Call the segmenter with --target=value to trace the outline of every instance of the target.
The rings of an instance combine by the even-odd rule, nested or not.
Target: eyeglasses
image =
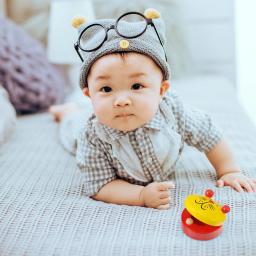
[[[94,23],[85,28],[81,33],[77,41],[74,45],[76,51],[82,62],[84,61],[79,51],[79,49],[85,52],[91,52],[95,51],[101,47],[108,38],[108,30],[114,29],[119,36],[129,39],[136,38],[144,34],[147,29],[148,25],[151,25],[154,29],[161,45],[164,48],[163,44],[155,26],[152,19],[148,19],[142,14],[138,12],[128,12],[119,17],[116,21],[115,24],[108,27],[106,27],[98,23]],[[139,22],[145,26],[139,26],[130,27],[128,26],[123,26],[121,25],[123,21],[133,23]],[[165,58],[167,62],[166,50],[164,50]]]

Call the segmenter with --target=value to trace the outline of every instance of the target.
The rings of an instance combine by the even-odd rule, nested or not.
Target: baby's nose
[[[116,99],[115,100],[114,105],[117,107],[122,107],[131,105],[131,101],[128,94],[124,93],[117,95]]]

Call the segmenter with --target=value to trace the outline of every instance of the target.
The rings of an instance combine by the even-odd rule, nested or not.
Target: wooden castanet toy
[[[222,206],[210,198],[215,194],[212,190],[209,189],[205,191],[205,196],[193,194],[188,196],[185,200],[185,208],[182,213],[181,219],[183,232],[190,237],[197,240],[209,240],[214,238],[218,236],[222,232],[223,228],[223,224],[226,219],[226,213],[230,212],[230,207],[227,205]]]

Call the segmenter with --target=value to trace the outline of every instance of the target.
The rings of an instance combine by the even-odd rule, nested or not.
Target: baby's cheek
[[[109,116],[110,118],[110,114],[108,109],[104,104],[98,103],[94,105],[94,112],[99,121],[103,122],[104,124],[108,118]]]
[[[153,99],[149,101],[150,100],[147,100],[143,102],[141,102],[141,103],[140,109],[144,109],[143,110],[142,112],[139,113],[143,113],[143,117],[147,119],[149,119],[153,118],[153,117],[157,111],[158,109],[159,104],[158,100],[157,100],[153,98]]]

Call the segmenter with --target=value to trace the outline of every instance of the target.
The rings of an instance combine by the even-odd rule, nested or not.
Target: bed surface
[[[173,201],[170,209],[165,211],[140,207],[122,206],[98,202],[84,196],[83,191],[82,177],[76,167],[75,159],[62,148],[58,140],[58,127],[49,114],[38,114],[19,118],[16,131],[9,142],[0,149],[0,255],[152,255],[255,255],[256,247],[256,193],[238,193],[229,187],[215,188],[215,173],[204,155],[187,146],[181,160],[178,165],[177,171],[173,177],[177,187],[171,193]],[[208,76],[189,78],[173,82],[173,87],[188,103],[201,108],[211,114],[228,139],[238,162],[246,174],[256,177],[256,129],[245,114],[236,97],[235,90],[227,80],[219,77]],[[215,192],[214,198],[221,203],[230,205],[231,209],[222,234],[213,240],[205,242],[193,240],[184,235],[181,229],[180,219],[184,200],[188,194],[196,193],[203,194],[206,188],[212,188]]]

